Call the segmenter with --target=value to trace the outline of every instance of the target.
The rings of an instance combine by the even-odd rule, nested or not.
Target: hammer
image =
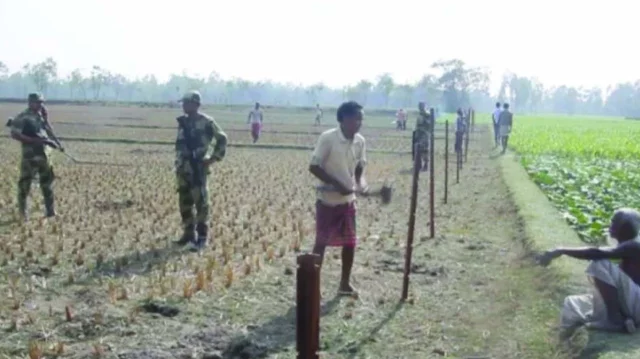
[[[380,197],[384,205],[388,204],[391,202],[393,190],[392,186],[390,184],[384,183],[381,188],[373,191],[369,190],[368,187],[363,190],[356,191],[356,194],[365,197]],[[332,185],[328,185],[320,185],[315,188],[319,191],[337,191]]]

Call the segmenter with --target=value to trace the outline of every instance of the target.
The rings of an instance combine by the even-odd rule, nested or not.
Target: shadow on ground
[[[374,340],[378,332],[388,323],[392,320],[402,307],[403,303],[401,301],[395,305],[379,323],[369,331],[369,333],[357,342],[350,345],[345,349],[341,350],[349,353],[350,354],[345,358],[350,359],[354,359],[360,351],[362,347]]]
[[[267,355],[285,350],[287,346],[295,342],[296,338],[296,306],[292,306],[285,314],[275,317],[263,324],[254,328],[250,328],[248,333],[233,338],[222,353],[222,357],[227,358],[254,359],[267,357]],[[342,297],[336,296],[321,306],[321,316],[325,316],[333,311],[339,303]]]
[[[169,243],[163,248],[154,248],[144,252],[135,252],[120,256],[106,262],[100,264],[96,263],[96,267],[89,272],[83,271],[76,273],[76,278],[82,278],[75,281],[74,284],[87,284],[92,280],[102,276],[114,278],[124,277],[132,275],[144,275],[150,273],[153,269],[165,265],[175,259],[191,252],[173,243]]]

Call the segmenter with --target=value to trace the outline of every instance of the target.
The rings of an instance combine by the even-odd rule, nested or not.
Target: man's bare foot
[[[561,328],[560,327],[558,332],[560,341],[567,341],[571,339],[576,332],[580,327],[580,325],[569,327]]]
[[[342,284],[339,286],[338,295],[343,295],[347,296],[350,295],[354,295],[357,293],[355,289],[351,285],[347,283],[348,284]]]

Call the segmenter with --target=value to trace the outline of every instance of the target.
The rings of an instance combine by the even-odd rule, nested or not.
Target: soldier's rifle
[[[129,167],[129,164],[115,163],[104,162],[86,161],[79,160],[75,158],[64,150],[60,142],[54,134],[51,128],[48,124],[45,124],[45,129],[49,135],[53,135],[54,138],[52,139],[36,130],[36,129],[33,125],[25,126],[23,129],[22,134],[27,137],[38,138],[44,140],[44,145],[49,146],[60,151],[62,153],[74,163],[77,164],[91,165],[112,166],[124,166]],[[10,122],[6,125],[10,126]]]

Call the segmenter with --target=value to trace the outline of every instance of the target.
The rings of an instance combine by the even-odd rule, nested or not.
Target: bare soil
[[[312,178],[305,171],[309,153],[299,151],[238,149],[212,175],[214,239],[208,251],[199,255],[175,249],[167,244],[178,236],[177,198],[172,189],[171,156],[166,147],[106,144],[78,144],[76,150],[95,159],[112,158],[136,164],[138,168],[81,167],[62,162],[57,193],[61,198],[61,217],[54,221],[32,220],[27,226],[11,223],[18,152],[15,145],[2,138],[0,146],[8,156],[2,160],[2,218],[0,263],[5,274],[0,283],[7,299],[0,301],[0,354],[6,357],[24,357],[30,342],[52,352],[59,343],[64,343],[64,357],[73,358],[295,358],[295,255],[313,246]],[[459,184],[455,183],[455,164],[450,163],[448,204],[444,204],[444,144],[437,143],[435,237],[429,238],[428,175],[421,172],[409,302],[399,303],[402,280],[411,184],[410,155],[372,155],[366,175],[370,183],[390,178],[394,184],[393,203],[383,206],[372,197],[359,201],[358,230],[360,237],[352,279],[359,292],[358,298],[335,298],[340,270],[339,250],[328,250],[322,274],[321,348],[325,358],[560,358],[551,335],[557,316],[557,294],[545,272],[531,264],[520,219],[502,178],[487,131],[477,131],[469,146],[468,160],[461,171]],[[209,263],[214,272],[212,282],[185,297],[185,293]],[[235,213],[244,216],[247,211],[260,226],[233,222]],[[247,226],[247,238],[228,225]],[[38,205],[40,193],[33,189],[34,211]],[[61,240],[66,247],[54,257]],[[225,259],[227,248],[235,248],[229,259]],[[64,225],[65,237],[54,233]],[[291,239],[302,232],[302,243]],[[234,273],[230,283],[227,268]]]

